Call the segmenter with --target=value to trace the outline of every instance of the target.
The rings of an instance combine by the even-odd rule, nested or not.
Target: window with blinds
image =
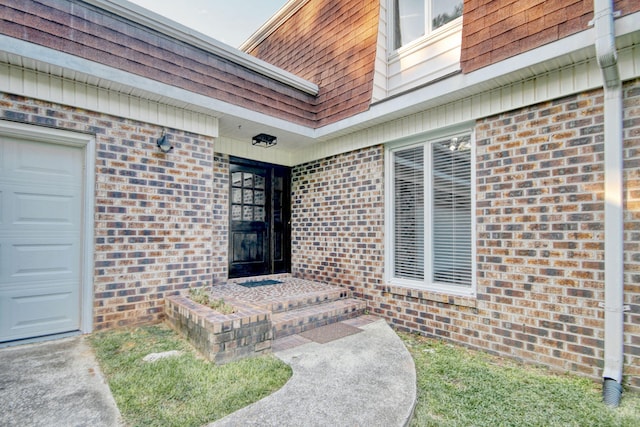
[[[394,247],[394,272],[396,277],[411,279],[424,279],[424,200],[425,189],[424,174],[424,146],[414,147],[414,148],[396,152],[394,158],[394,192],[395,196],[394,211]]]
[[[467,137],[432,143],[431,147],[432,152],[431,161],[431,188],[432,192],[431,205],[431,222],[432,236],[431,240],[432,278],[434,282],[467,286],[471,285],[472,274],[471,257],[472,248],[471,187],[471,158],[470,141]]]
[[[470,135],[430,142],[392,151],[392,203],[393,217],[391,223],[393,237],[392,258],[393,265],[392,274],[395,279],[422,282],[427,287],[466,289],[471,288],[473,281],[472,256],[473,247],[472,242],[472,185],[471,142]]]

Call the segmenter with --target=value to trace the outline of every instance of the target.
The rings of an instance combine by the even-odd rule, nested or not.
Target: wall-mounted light
[[[157,140],[157,145],[160,150],[164,153],[168,153],[170,151],[174,148],[171,144],[167,137],[166,130],[163,130],[162,136]]]
[[[274,136],[263,133],[257,135],[252,138],[252,145],[267,148],[274,146],[277,144],[277,138]]]

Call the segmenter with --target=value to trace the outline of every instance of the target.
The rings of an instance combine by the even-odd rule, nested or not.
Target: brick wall
[[[212,233],[214,237],[211,244],[212,250],[210,259],[210,263],[212,275],[212,284],[224,281],[228,278],[229,219],[229,179],[230,175],[229,166],[229,155],[214,153],[213,160],[213,179],[212,222]]]
[[[604,256],[603,152],[602,91],[595,91],[538,105],[480,121],[477,126],[478,166],[477,195],[478,249],[478,293],[480,316],[486,318],[486,330],[478,338],[488,340],[490,350],[573,371],[578,371],[594,377],[598,375],[602,357],[602,311],[597,304],[603,300]]]
[[[387,285],[383,279],[383,253],[378,246],[383,240],[383,152],[380,146],[297,166],[293,174],[293,274],[348,287],[358,296],[365,298],[373,313],[382,316],[400,330],[415,331],[503,355],[597,378],[601,373],[603,353],[603,312],[599,305],[604,295],[603,92],[592,91],[479,120],[476,128],[477,150],[477,298],[457,297]],[[632,310],[625,316],[626,382],[640,388],[640,235],[640,80],[625,85],[625,147],[627,190],[625,276],[625,302]]]
[[[168,154],[160,153],[155,142],[163,130],[159,127],[93,112],[0,93],[0,118],[61,129],[94,134],[96,139],[94,314],[94,329],[100,329],[158,320],[163,316],[164,296],[178,293],[188,287],[210,285],[213,275],[226,276],[226,238],[219,238],[216,233],[226,233],[226,175],[224,158],[213,157],[213,139],[169,129],[170,140],[175,148]]]
[[[588,23],[593,17],[593,2],[582,0],[558,0],[554,1],[534,0],[464,0],[463,35],[461,58],[461,68],[463,72],[468,73],[551,42],[556,41],[573,34],[588,29]],[[640,10],[640,3],[633,0],[617,0],[613,9],[624,15]]]
[[[292,273],[296,276],[348,287],[353,291],[355,297],[370,298],[368,291],[381,283],[383,270],[384,174],[383,147],[377,146],[297,166],[292,171]]]

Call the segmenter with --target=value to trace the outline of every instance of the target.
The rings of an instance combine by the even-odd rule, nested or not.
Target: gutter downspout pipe
[[[605,247],[604,322],[604,348],[603,397],[604,403],[612,407],[617,407],[620,402],[622,390],[622,376],[624,360],[624,246],[623,187],[623,141],[622,116],[623,112],[622,93],[622,86],[618,68],[615,41],[613,0],[594,0],[594,25],[596,36],[595,45],[597,60],[602,72],[604,95],[604,131],[605,183],[604,196],[605,232],[604,243]]]

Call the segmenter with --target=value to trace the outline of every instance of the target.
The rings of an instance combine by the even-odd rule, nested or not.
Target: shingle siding
[[[461,64],[462,71],[468,73],[568,36],[589,29],[588,23],[593,17],[593,0],[560,0],[556,1],[534,0],[466,0],[464,4]],[[640,10],[640,3],[630,0],[615,0],[614,9],[624,15]]]
[[[311,0],[286,22],[278,28],[255,48],[248,53],[319,85],[320,91],[316,104],[317,127],[332,123],[368,109],[372,96],[379,14],[380,6],[378,1],[360,0],[327,1]]]

